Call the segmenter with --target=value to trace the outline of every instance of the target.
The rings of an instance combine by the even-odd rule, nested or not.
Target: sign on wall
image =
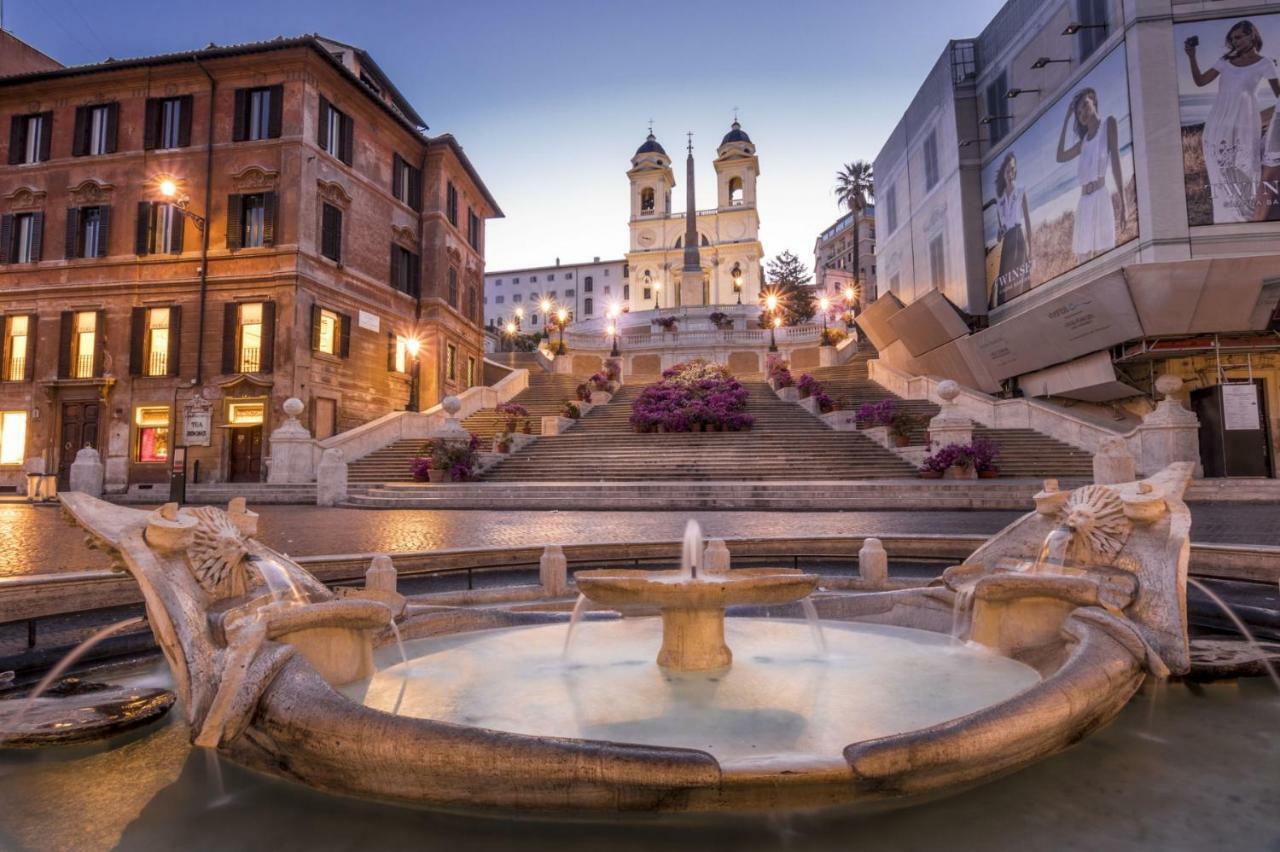
[[[1261,424],[1257,386],[1250,382],[1248,383],[1230,383],[1221,385],[1223,412],[1223,429],[1229,431],[1256,431],[1262,428]]]
[[[212,405],[203,399],[195,398],[185,404],[183,408],[183,433],[182,446],[211,446],[212,412]]]
[[[1120,44],[982,170],[988,299],[992,307],[1001,305],[1137,237],[1138,225],[1125,46]]]
[[[1280,93],[1280,79],[1275,58],[1280,42],[1280,14],[1215,19],[1178,24],[1174,28],[1184,175],[1188,220],[1190,226],[1280,220],[1280,115],[1275,107]]]
[[[380,328],[380,319],[378,315],[361,310],[359,310],[357,319],[359,327],[377,333]]]

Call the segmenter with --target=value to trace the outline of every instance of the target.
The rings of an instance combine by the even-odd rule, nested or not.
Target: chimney
[[[561,261],[559,257],[556,257],[555,262],[555,266],[558,267],[561,265]]]

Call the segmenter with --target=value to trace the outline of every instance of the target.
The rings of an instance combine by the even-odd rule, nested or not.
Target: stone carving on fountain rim
[[[1093,484],[1073,490],[1059,512],[1059,520],[1072,532],[1068,555],[1071,560],[1083,564],[1111,565],[1126,543],[1132,530],[1132,524],[1125,514],[1123,501],[1118,493],[1105,485]]]

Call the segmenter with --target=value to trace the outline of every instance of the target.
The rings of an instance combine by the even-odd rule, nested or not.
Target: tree
[[[762,313],[760,321],[762,327],[767,327],[771,320],[767,313],[766,298],[771,293],[778,297],[779,310],[785,325],[795,325],[809,321],[816,312],[811,274],[801,260],[788,250],[784,250],[767,264],[768,289],[761,294],[760,305],[766,312]]]
[[[835,190],[838,204],[855,212],[861,211],[874,195],[873,165],[864,160],[857,160],[846,164],[837,172]]]

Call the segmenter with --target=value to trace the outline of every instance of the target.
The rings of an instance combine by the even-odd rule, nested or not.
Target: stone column
[[[397,592],[397,571],[390,557],[384,554],[380,554],[373,557],[365,576],[365,589],[375,591],[393,593]]]
[[[97,450],[91,447],[84,447],[77,452],[75,459],[70,467],[69,478],[69,483],[71,491],[80,491],[95,497],[101,497],[103,493],[105,469]]]
[[[957,382],[948,379],[939,383],[937,390],[938,396],[943,400],[940,413],[930,420],[928,428],[929,438],[932,443],[939,446],[954,444],[966,445],[972,443],[973,422],[961,412],[954,403],[961,390]]]
[[[342,449],[331,448],[324,451],[316,472],[316,504],[320,506],[331,506],[345,500],[348,495],[348,468]]]
[[[1137,467],[1143,474],[1150,475],[1175,462],[1191,462],[1194,466],[1194,477],[1204,476],[1200,460],[1198,439],[1199,421],[1195,414],[1183,407],[1174,395],[1181,389],[1184,381],[1175,375],[1165,374],[1156,379],[1156,390],[1165,396],[1133,432],[1130,441],[1137,444]]]
[[[877,538],[872,537],[866,539],[858,554],[859,566],[859,574],[862,580],[873,588],[883,588],[887,585],[888,577],[888,557],[881,541]]]
[[[838,365],[838,351],[835,346],[819,346],[819,367],[831,367]]]
[[[269,464],[267,482],[271,484],[300,484],[315,481],[314,442],[308,429],[297,419],[306,406],[298,398],[289,398],[283,404],[282,408],[287,417],[286,421],[271,433],[269,440]]]
[[[539,580],[546,594],[550,596],[562,596],[568,592],[567,561],[561,546],[557,545],[548,545],[544,550],[539,563]]]

